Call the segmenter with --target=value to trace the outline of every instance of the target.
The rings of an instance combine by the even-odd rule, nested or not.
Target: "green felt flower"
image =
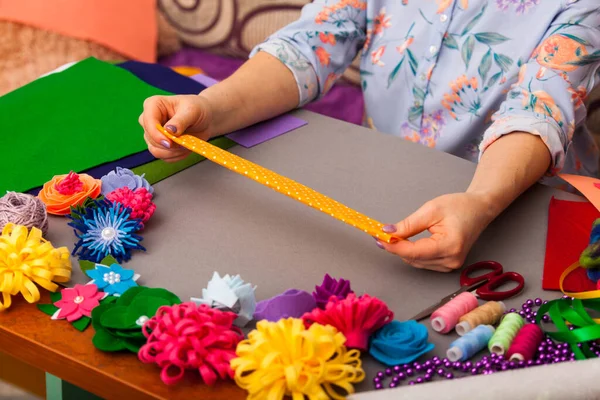
[[[146,341],[141,329],[144,322],[153,317],[161,306],[168,306],[181,303],[180,299],[174,294],[165,289],[136,286],[129,289],[119,297],[108,303],[101,304],[92,311],[92,325],[96,332],[93,338],[93,343],[100,351],[112,352],[126,350],[137,353],[139,349]]]

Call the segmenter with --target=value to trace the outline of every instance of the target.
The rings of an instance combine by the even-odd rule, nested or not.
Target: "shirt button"
[[[420,107],[421,105],[420,101],[415,101],[414,104],[415,107]]]
[[[423,81],[427,80],[426,79],[426,75],[427,74],[423,73],[420,75],[420,79]]]
[[[433,45],[431,46],[430,46],[429,50],[431,54],[435,54],[437,50],[437,47]]]
[[[440,14],[440,21],[442,22],[446,22],[448,18],[446,14],[442,14],[441,16]]]

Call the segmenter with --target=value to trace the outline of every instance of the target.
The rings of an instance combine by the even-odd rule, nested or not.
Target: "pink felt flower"
[[[307,327],[314,323],[333,326],[346,337],[346,347],[363,351],[367,350],[370,335],[380,328],[393,320],[394,314],[387,306],[384,302],[367,294],[357,297],[354,293],[350,293],[345,299],[339,299],[332,295],[329,302],[324,309],[315,308],[312,312],[304,314],[302,318]]]
[[[106,197],[110,201],[122,204],[123,206],[131,209],[130,219],[140,219],[145,224],[155,211],[156,206],[152,201],[153,195],[145,188],[139,188],[132,190],[128,187],[121,187],[107,194]]]
[[[67,319],[70,323],[77,320],[84,316],[90,317],[93,309],[99,305],[99,301],[104,297],[104,293],[98,291],[98,287],[94,284],[82,285],[78,284],[71,288],[66,288],[61,291],[62,299],[53,304],[60,309],[55,319]]]

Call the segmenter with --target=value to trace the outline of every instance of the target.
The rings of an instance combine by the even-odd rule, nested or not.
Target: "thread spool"
[[[488,343],[495,331],[494,327],[490,325],[480,325],[468,332],[463,336],[451,343],[447,352],[447,357],[451,362],[464,361],[472,357],[478,352],[486,347]]]
[[[527,361],[532,359],[538,347],[543,340],[544,334],[540,327],[535,324],[525,324],[519,331],[513,341],[506,355],[511,361]]]
[[[431,326],[436,332],[443,333],[447,333],[455,327],[458,322],[460,317],[477,308],[478,304],[477,297],[470,292],[463,292],[431,314]]]
[[[510,314],[505,315],[493,336],[488,344],[489,351],[498,355],[504,355],[509,348],[515,337],[519,331],[523,326],[525,322],[521,316],[515,312],[508,313]]]
[[[506,310],[506,305],[502,302],[490,301],[464,315],[459,318],[459,321],[455,328],[457,333],[461,336],[464,335],[475,327],[481,325],[493,325],[498,322]]]
[[[0,232],[8,222],[17,225],[25,226],[29,229],[35,227],[41,230],[44,237],[47,233],[48,229],[48,217],[45,204],[37,197],[28,194],[13,192],[7,192],[0,200]]]

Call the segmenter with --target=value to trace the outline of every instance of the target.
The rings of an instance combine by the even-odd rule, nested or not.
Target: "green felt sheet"
[[[126,70],[94,58],[87,58],[62,72],[43,77],[0,98],[0,117],[3,129],[0,139],[0,152],[6,171],[0,175],[0,194],[8,190],[23,192],[42,185],[55,175],[66,174],[72,170],[78,172],[107,162],[111,162],[147,149],[138,120],[145,98],[155,95],[170,95],[170,93],[156,88],[145,83]]]
[[[197,154],[193,153],[185,159],[174,163],[167,163],[161,160],[156,160],[132,169],[135,174],[140,175],[144,174],[145,179],[151,184],[154,184],[189,167],[194,165],[201,161],[205,160],[205,158]],[[225,137],[220,137],[210,141],[210,143],[220,148],[225,149],[233,147],[236,143]]]

